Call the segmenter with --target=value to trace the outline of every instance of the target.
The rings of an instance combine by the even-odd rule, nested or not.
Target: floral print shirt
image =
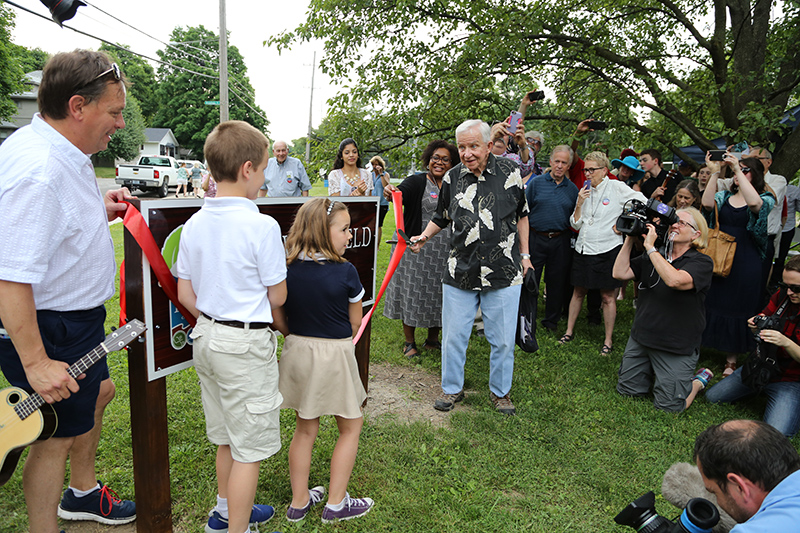
[[[487,165],[481,176],[477,177],[466,167],[460,164],[451,169],[444,177],[436,213],[431,221],[443,228],[452,223],[451,247],[444,276],[443,282],[463,290],[495,290],[522,283],[521,259],[517,239],[517,222],[528,215],[528,208],[519,167],[510,160],[489,154]]]

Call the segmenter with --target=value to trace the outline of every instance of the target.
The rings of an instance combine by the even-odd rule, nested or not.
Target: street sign
[[[220,101],[216,100],[217,101],[205,101],[204,104],[207,105],[220,105]]]

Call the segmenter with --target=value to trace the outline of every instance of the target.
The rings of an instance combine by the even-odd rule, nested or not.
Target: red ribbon
[[[166,263],[160,250],[149,228],[141,215],[140,211],[127,202],[121,202],[128,204],[123,221],[124,226],[130,233],[139,245],[148,261],[162,289],[168,298],[173,303],[190,325],[194,327],[196,323],[196,318],[178,301],[177,284],[175,279]],[[120,296],[120,303],[122,307],[126,299],[124,289],[124,277],[121,269]],[[125,312],[124,306],[121,310],[121,318]]]
[[[407,243],[398,235],[397,239],[398,243],[390,259],[386,274],[381,285],[377,298],[371,309],[363,318],[359,330],[353,339],[353,344],[357,343],[361,337],[373,314],[401,259],[403,254],[407,247]],[[395,189],[392,193],[392,197],[396,228],[405,232],[402,209],[402,192]]]

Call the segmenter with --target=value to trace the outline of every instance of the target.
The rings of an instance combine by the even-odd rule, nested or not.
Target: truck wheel
[[[166,176],[163,181],[162,186],[158,189],[157,193],[159,198],[165,198],[168,194],[168,185],[169,187],[168,179]]]

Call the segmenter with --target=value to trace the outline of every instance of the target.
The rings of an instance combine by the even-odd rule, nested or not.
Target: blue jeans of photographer
[[[763,421],[772,426],[791,439],[800,429],[800,382],[771,382],[762,390],[768,399]],[[706,400],[711,403],[731,403],[744,398],[755,395],[756,391],[743,383],[741,377],[741,366],[731,375],[710,388],[706,393]]]

